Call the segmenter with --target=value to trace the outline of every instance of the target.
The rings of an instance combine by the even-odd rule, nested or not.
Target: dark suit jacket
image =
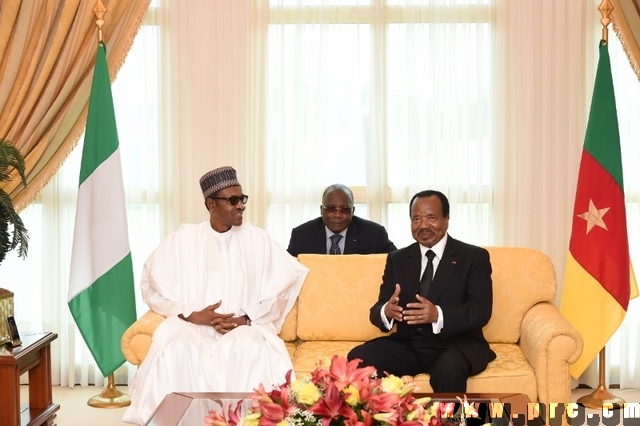
[[[483,336],[482,327],[488,323],[492,312],[492,293],[491,266],[488,252],[483,248],[467,244],[449,237],[446,246],[432,282],[427,298],[433,303],[441,308],[444,319],[444,327],[438,335],[433,333],[431,324],[421,325],[409,325],[405,322],[396,322],[396,332],[389,337],[399,339],[411,339],[418,333],[432,347],[442,348],[455,347],[464,353],[472,363],[472,375],[482,372],[488,363],[496,357]],[[383,305],[388,302],[395,289],[395,284],[399,283],[401,287],[400,304],[405,309],[408,302],[415,302],[419,289],[421,266],[421,254],[418,242],[388,255],[378,300],[370,311],[370,321],[383,331],[387,331],[382,322],[380,314]]]
[[[368,220],[354,216],[346,234],[344,254],[362,254],[387,253],[396,250],[396,246],[389,240],[387,232],[383,226]],[[293,256],[297,256],[301,253],[327,254],[325,225],[322,220],[322,216],[312,220],[300,225],[292,230],[289,244],[287,251]]]

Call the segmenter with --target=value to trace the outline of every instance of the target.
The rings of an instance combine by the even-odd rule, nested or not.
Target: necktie
[[[425,269],[420,282],[420,295],[426,298],[428,294],[429,288],[433,278],[433,258],[435,257],[435,253],[431,250],[428,250],[425,255],[429,259]]]
[[[336,255],[342,254],[339,246],[338,243],[342,237],[342,235],[336,234],[335,234],[330,237],[331,243],[329,254]]]

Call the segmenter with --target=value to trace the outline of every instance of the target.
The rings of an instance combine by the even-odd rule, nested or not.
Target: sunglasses
[[[239,201],[240,202],[244,205],[247,203],[249,196],[244,194],[240,196],[222,197],[210,197],[210,198],[218,200],[225,200],[227,201],[233,206],[237,205]]]
[[[336,213],[341,212],[345,214],[351,214],[353,210],[353,207],[346,207],[328,206],[322,205],[322,208],[327,212],[331,214],[335,214]]]

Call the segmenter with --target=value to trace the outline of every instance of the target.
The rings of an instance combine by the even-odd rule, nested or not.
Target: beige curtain
[[[160,177],[168,195],[163,202],[166,207],[163,217],[165,235],[173,230],[182,222],[197,222],[208,218],[197,180],[206,172],[221,165],[233,165],[237,170],[245,191],[251,190],[253,181],[259,186],[263,179],[250,177],[257,166],[257,162],[247,163],[246,147],[249,139],[255,142],[255,152],[259,152],[262,134],[260,130],[263,84],[249,88],[248,81],[260,81],[263,77],[259,63],[253,61],[251,55],[264,56],[262,41],[257,38],[263,29],[258,30],[258,17],[268,12],[266,0],[232,1],[191,0],[187,1],[159,0],[157,9],[158,23],[162,29],[161,42],[161,66],[160,73],[162,105],[161,112],[162,173]],[[258,191],[249,192],[252,212],[247,215],[254,224],[260,224]],[[175,192],[175,188],[180,188],[178,196]]]
[[[24,188],[17,179],[13,179],[2,187],[13,198],[16,208],[19,212],[31,202],[54,175],[75,146],[84,129],[87,105],[97,44],[96,17],[93,11],[97,1],[91,0],[25,0],[25,1],[0,1],[0,137],[7,139],[20,149],[26,159],[28,187]],[[108,61],[113,80],[124,61],[149,5],[150,0],[115,1],[102,0],[107,11],[104,17],[103,38],[108,48]]]
[[[619,39],[628,58],[632,68],[640,81],[640,0],[611,0],[613,7],[612,17],[613,27]]]
[[[532,247],[549,255],[555,266],[558,279],[558,298],[561,293],[562,280],[570,232],[570,220],[575,196],[576,180],[586,124],[595,67],[592,63],[597,45],[596,38],[587,38],[594,28],[596,8],[585,2],[528,1],[496,0],[496,69],[494,87],[499,94],[496,98],[496,150],[494,156],[496,189],[492,212],[495,226],[493,241],[498,245]]]

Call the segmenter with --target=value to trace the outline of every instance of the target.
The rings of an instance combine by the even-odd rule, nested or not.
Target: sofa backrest
[[[279,336],[283,341],[288,342],[294,342],[297,338],[297,327],[298,301],[297,299],[292,309],[287,316],[281,330]]]
[[[492,316],[488,324],[483,328],[483,333],[487,341],[494,343],[515,343],[519,340],[522,321],[525,314],[531,307],[540,302],[549,302],[554,303],[556,294],[556,276],[554,267],[548,256],[534,249],[515,247],[484,247],[489,251],[492,266],[493,296],[493,309]]]
[[[324,340],[347,341],[365,341],[384,334],[369,322],[369,309],[377,300],[387,254],[357,255],[338,255],[300,254],[298,260],[310,269],[295,307],[286,320],[280,335],[285,341],[293,341],[297,337],[305,341]],[[556,289],[555,271],[549,258],[537,250],[515,247],[484,247],[489,251],[493,270],[492,274],[494,298],[492,318],[483,330],[487,341],[494,343],[514,343],[519,340],[521,323],[526,312],[534,305],[541,302],[554,302]]]
[[[368,340],[383,334],[369,322],[369,309],[376,302],[386,259],[386,254],[353,255],[339,255],[300,254],[298,260],[310,269],[298,299],[297,336],[304,341],[321,340],[356,341]]]

